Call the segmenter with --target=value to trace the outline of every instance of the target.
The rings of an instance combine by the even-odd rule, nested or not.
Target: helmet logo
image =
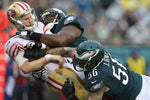
[[[14,10],[11,9],[7,11],[7,13],[8,17],[12,17],[16,14]]]
[[[69,24],[67,23],[71,22],[76,19],[74,16],[70,16],[72,17],[68,17],[65,21],[64,24]]]
[[[90,59],[91,61],[91,58],[96,56],[98,54],[99,50],[94,50],[96,51],[87,51],[80,55],[79,56],[75,50],[75,55],[78,59],[83,60],[89,60]]]

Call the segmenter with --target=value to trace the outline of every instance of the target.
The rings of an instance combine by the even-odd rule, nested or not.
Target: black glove
[[[40,41],[41,36],[42,34],[35,32],[33,32],[27,31],[27,38],[28,36],[30,40],[33,40]]]
[[[35,41],[31,41],[27,43],[25,47],[27,49],[41,49],[42,45],[42,43],[40,42]]]
[[[70,82],[69,78],[68,77],[64,84],[62,90],[63,95],[69,100],[79,100],[75,95],[75,89],[73,81],[71,85]]]
[[[32,49],[34,50],[29,49],[25,49],[24,57],[29,59],[29,61],[35,60],[40,58],[46,55],[47,50],[45,49],[38,49],[36,50]]]
[[[41,81],[45,82],[47,78],[46,77],[46,72],[47,72],[45,68],[46,67],[42,67],[38,69],[33,72],[32,71],[32,76],[37,80],[43,80]]]
[[[40,42],[32,41],[26,44],[28,45],[25,46],[25,50],[24,57],[29,59],[29,61],[35,60],[40,58],[44,56],[45,54],[46,56],[46,51],[48,50],[44,49],[41,49],[42,45]]]

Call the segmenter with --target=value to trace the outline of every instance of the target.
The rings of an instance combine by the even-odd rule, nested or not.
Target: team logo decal
[[[74,19],[75,21],[75,17],[73,16],[68,17],[65,21],[64,24],[67,24],[73,21]]]
[[[11,9],[12,10],[8,10],[7,13],[8,17],[13,17],[15,15],[15,11]]]

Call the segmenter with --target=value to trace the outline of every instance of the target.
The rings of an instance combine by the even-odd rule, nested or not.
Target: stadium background
[[[148,0],[0,0],[0,5],[1,9],[0,16],[0,56],[0,92],[0,100],[4,100],[4,96],[5,90],[4,88],[8,82],[6,70],[8,72],[8,63],[10,66],[15,64],[8,60],[8,58],[4,52],[4,45],[7,39],[14,34],[16,30],[9,24],[6,18],[5,14],[2,13],[3,11],[6,12],[9,5],[10,4],[15,1],[23,1],[27,2],[30,6],[34,8],[39,19],[40,21],[40,14],[46,9],[52,7],[61,9],[67,14],[72,14],[78,16],[79,20],[83,26],[85,30],[85,34],[88,39],[91,40],[93,39],[98,41],[102,43],[103,44],[105,49],[110,52],[113,56],[117,58],[124,64],[125,64],[126,57],[131,55],[130,51],[133,46],[138,46],[140,49],[140,55],[145,57],[146,61],[147,68],[146,70],[146,74],[149,75],[150,71],[150,1]],[[46,89],[43,92],[45,100],[48,100],[49,97],[54,99],[54,100],[58,99],[59,100],[59,96],[56,94],[51,92]],[[14,74],[9,74],[13,77],[14,77]],[[23,100],[27,100],[25,96]],[[28,83],[24,83],[25,86]],[[12,70],[11,67],[9,70]],[[14,91],[12,94],[14,95]]]

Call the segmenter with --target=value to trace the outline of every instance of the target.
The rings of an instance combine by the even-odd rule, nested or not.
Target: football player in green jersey
[[[118,100],[149,100],[150,98],[150,91],[149,93],[150,85],[149,87],[150,81],[150,77],[143,75],[138,74],[130,70],[124,66],[116,59],[112,57],[109,53],[104,50],[101,44],[95,41],[91,40],[81,43],[76,49],[69,51],[69,48],[65,49],[66,48],[63,48],[61,56],[72,55],[73,59],[73,63],[75,70],[80,71],[84,71],[86,79],[86,85],[89,92],[88,100],[101,100],[103,95],[104,94],[105,94]],[[63,94],[68,98],[69,96],[69,100],[77,100],[77,99],[74,93],[76,90],[74,89],[74,85],[70,83],[69,79],[67,79],[62,89]],[[48,53],[52,53],[52,51],[50,52],[46,52]],[[62,55],[62,54],[66,54],[67,55]],[[57,48],[57,52],[59,51]],[[74,53],[74,57],[73,55],[72,53]]]
[[[65,15],[63,11],[59,9],[55,8],[50,8],[46,10],[41,14],[42,21],[46,26],[46,27],[50,29],[50,32],[54,33],[52,34],[39,34],[33,33],[29,35],[29,37],[30,39],[39,41],[45,44],[50,47],[61,47],[65,46],[70,47],[75,47],[79,45],[82,42],[86,40],[87,40],[84,34],[84,30],[79,21],[77,17],[73,15]],[[46,29],[45,31],[47,31]]]

